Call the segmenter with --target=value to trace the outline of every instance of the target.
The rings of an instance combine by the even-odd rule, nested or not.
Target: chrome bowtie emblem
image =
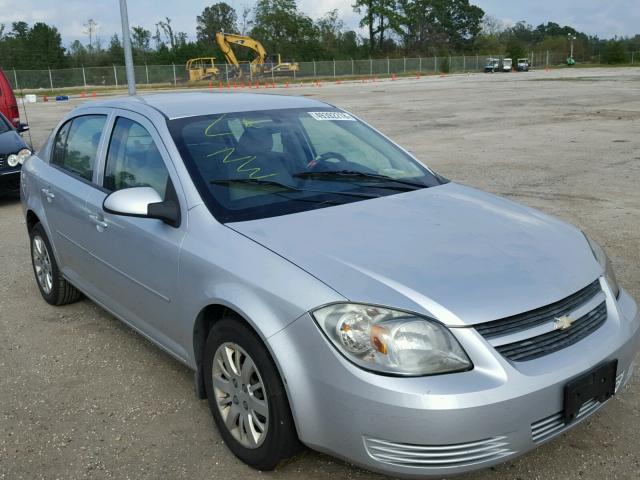
[[[576,320],[572,317],[568,315],[563,315],[563,316],[555,318],[554,326],[555,330],[565,330],[569,329]]]

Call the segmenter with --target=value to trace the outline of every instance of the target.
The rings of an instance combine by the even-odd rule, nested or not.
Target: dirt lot
[[[64,308],[49,307],[39,296],[30,265],[26,231],[18,200],[0,200],[0,479],[73,478],[183,478],[272,479],[383,478],[309,450],[273,474],[258,473],[243,465],[227,450],[213,424],[206,402],[195,399],[191,372],[87,300]],[[277,92],[311,95],[347,109],[369,121],[447,177],[520,201],[581,226],[606,247],[613,261],[621,284],[640,300],[640,69],[587,69],[529,73],[438,77],[311,87],[290,86]],[[470,479],[638,479],[640,468],[640,368],[626,389],[595,416],[558,439],[515,461],[464,477]],[[28,106],[34,144],[40,146],[62,115],[81,100]]]

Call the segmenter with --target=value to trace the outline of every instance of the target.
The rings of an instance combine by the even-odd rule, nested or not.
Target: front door
[[[102,209],[104,200],[109,193],[121,189],[140,186],[153,187],[163,199],[174,198],[183,206],[182,194],[173,165],[155,128],[146,118],[131,112],[120,111],[116,114],[108,144],[101,184],[102,189],[92,192],[87,199],[87,211],[95,221],[87,232],[92,254],[98,262],[92,279],[101,301],[116,314],[175,353],[186,358],[186,354],[172,338],[176,338],[178,315],[177,283],[180,246],[186,230],[186,220],[177,228],[155,219],[120,216],[107,213]]]

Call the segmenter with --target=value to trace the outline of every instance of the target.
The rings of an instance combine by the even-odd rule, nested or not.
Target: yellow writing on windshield
[[[217,118],[205,128],[204,133],[205,136],[209,137],[213,137],[227,135],[232,135],[232,132],[230,131],[215,133],[210,133],[211,129],[216,127],[225,117],[227,115],[223,114]]]
[[[241,163],[235,170],[239,173],[248,173],[248,178],[255,179],[264,179],[278,175],[275,173],[263,175],[259,175],[262,169],[259,167],[248,167],[257,157],[254,155],[244,156],[235,158],[231,158],[235,151],[234,147],[228,147],[207,155],[207,157],[214,157],[220,155],[223,157],[222,163],[226,164],[233,163]]]

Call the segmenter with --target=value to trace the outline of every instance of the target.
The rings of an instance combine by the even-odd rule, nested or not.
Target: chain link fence
[[[487,58],[503,58],[499,55],[467,55],[462,56],[371,59],[300,62],[298,71],[285,74],[275,72],[256,77],[251,73],[248,62],[241,64],[244,81],[275,81],[279,79],[300,80],[308,79],[389,76],[395,75],[482,72]],[[114,66],[37,70],[11,70],[5,71],[14,89],[33,90],[51,90],[67,88],[79,88],[116,87],[126,85],[125,66]],[[188,73],[183,65],[138,65],[134,67],[137,85],[179,85],[188,83]],[[532,69],[549,67],[566,64],[567,54],[559,52],[530,52],[528,57]],[[222,63],[216,65],[220,73],[209,81],[222,82],[232,81],[237,77],[229,65]],[[628,63],[640,65],[640,52],[630,52]],[[585,59],[575,59],[580,63],[599,63],[599,57]],[[268,72],[273,65],[266,64]],[[517,59],[513,59],[514,65]]]

